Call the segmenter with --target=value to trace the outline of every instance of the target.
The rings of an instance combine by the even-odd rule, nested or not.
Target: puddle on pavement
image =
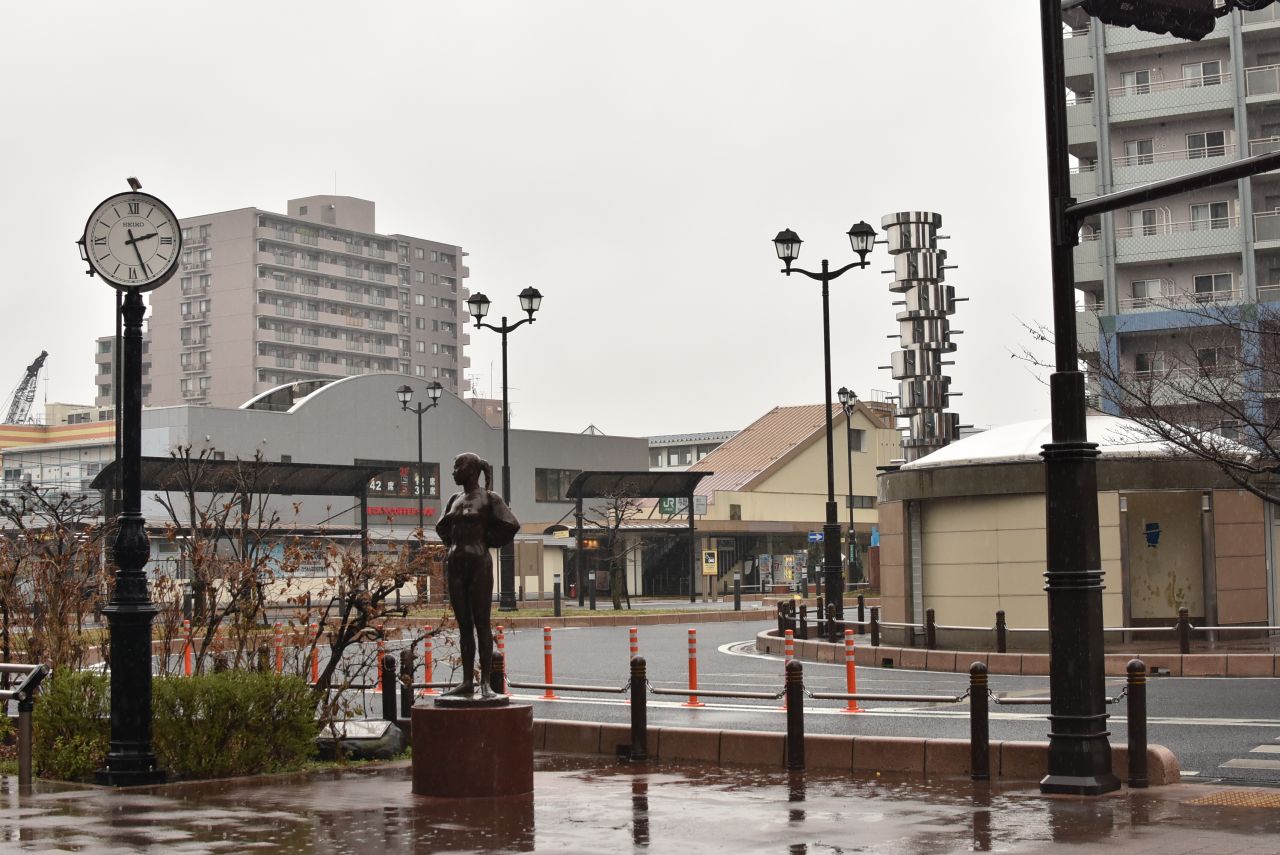
[[[248,780],[179,784],[125,792],[40,783],[33,795],[18,797],[14,778],[0,780],[0,851],[219,853],[230,852],[295,853],[576,852],[700,852],[712,850],[746,853],[873,853],[1036,852],[1061,844],[1155,845],[1162,839],[1185,841],[1188,835],[1219,850],[1280,838],[1280,810],[1186,804],[1155,791],[1122,793],[1092,800],[1042,797],[1034,787],[1004,788],[955,779],[926,782],[888,777],[855,779],[843,774],[657,764],[615,765],[599,758],[539,757],[534,796],[494,800],[437,800],[412,796],[408,765]]]

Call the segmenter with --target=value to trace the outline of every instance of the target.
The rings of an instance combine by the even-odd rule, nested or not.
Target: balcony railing
[[[1268,65],[1247,68],[1244,70],[1246,83],[1246,95],[1251,96],[1271,94],[1280,94],[1280,65]]]
[[[1253,217],[1254,229],[1254,240],[1259,241],[1280,241],[1280,211],[1257,212]]]
[[[1131,226],[1118,226],[1115,231],[1118,238],[1140,237],[1225,229],[1240,226],[1240,218],[1237,214],[1221,217],[1215,217],[1186,221],[1172,221],[1147,225]]]
[[[1244,291],[1236,289],[1231,290],[1219,290],[1204,292],[1185,292],[1153,297],[1135,297],[1118,299],[1118,306],[1122,311],[1148,309],[1152,310],[1175,309],[1189,305],[1224,302],[1239,301],[1244,298]]]
[[[1223,73],[1180,78],[1169,80],[1144,83],[1136,83],[1107,88],[1107,92],[1112,99],[1163,92],[1206,87],[1226,84],[1230,82],[1232,75],[1228,72]],[[1247,77],[1249,69],[1245,69]]]
[[[1235,143],[1221,145],[1211,145],[1192,148],[1133,155],[1120,156],[1113,159],[1113,165],[1117,167],[1127,167],[1175,161],[1181,161],[1234,155],[1236,148]]]

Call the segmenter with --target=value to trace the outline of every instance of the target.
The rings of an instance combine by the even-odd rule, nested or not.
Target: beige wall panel
[[[1123,570],[1121,561],[1117,559],[1105,560],[1101,562],[1103,574],[1104,596],[1112,594],[1119,595],[1123,590]]]
[[[1216,556],[1260,556],[1265,554],[1264,527],[1259,516],[1257,521],[1249,523],[1241,523],[1223,524],[1218,522],[1215,514],[1214,536]]]
[[[1044,530],[1040,529],[1000,530],[997,534],[997,560],[1001,563],[1019,563],[1035,561],[1044,562],[1046,557],[1046,536]]]
[[[929,597],[956,597],[971,596],[994,597],[999,593],[998,577],[998,566],[993,564],[951,564],[939,565],[926,562],[924,566],[924,590]]]
[[[1234,556],[1216,558],[1218,591],[1232,590],[1266,589],[1266,564],[1264,556]]]
[[[1243,490],[1214,490],[1213,495],[1213,515],[1216,523],[1221,524],[1227,523],[1258,522],[1263,519],[1263,507],[1261,499]]]
[[[977,562],[994,561],[996,554],[996,533],[992,531],[954,532],[935,533],[926,529],[923,538],[923,553],[926,562],[933,564],[969,564]]]
[[[924,530],[931,532],[965,532],[994,530],[999,523],[995,503],[978,498],[958,498],[944,501],[936,501],[924,502],[922,511]]]
[[[897,622],[905,622],[906,618],[906,599],[901,596],[888,596],[882,595],[881,602],[881,620]]]
[[[988,498],[995,515],[995,527],[1002,529],[1043,529],[1045,522],[1045,501],[1042,495],[1031,494]]]
[[[1002,597],[989,611],[989,616],[984,620],[973,625],[980,625],[984,622],[994,623],[994,610],[1003,609],[1006,614],[1006,625],[1014,627],[1043,627],[1047,625],[1047,599],[1042,592],[1038,597],[1033,595]]]
[[[1045,563],[1043,559],[1038,561],[1017,563],[1000,563],[999,590],[1001,596],[1018,596],[1043,595],[1045,583]]]
[[[925,609],[931,608],[935,609],[937,622],[946,625],[969,626],[994,626],[994,609],[992,605],[993,600],[986,596],[927,596],[924,600]]]
[[[1123,600],[1121,595],[1118,591],[1114,592],[1107,590],[1103,594],[1103,620],[1104,626],[1119,626],[1123,624]]]
[[[1202,525],[1199,494],[1194,492],[1148,492],[1127,494],[1128,558],[1131,613],[1137,619],[1163,618],[1177,613],[1178,608],[1186,607],[1192,615],[1205,615]],[[1161,528],[1157,547],[1148,546],[1145,530],[1147,524],[1157,524]]]
[[[1099,526],[1117,526],[1119,522],[1119,494],[1114,492],[1098,493]]]
[[[905,536],[901,534],[887,535],[882,534],[880,540],[880,559],[882,567],[888,565],[901,565],[905,563]]]
[[[1100,558],[1103,562],[1110,560],[1119,560],[1121,556],[1121,531],[1118,525],[1100,526],[1099,531]]]
[[[1267,592],[1263,589],[1220,591],[1218,603],[1219,621],[1220,625],[1228,625],[1244,623],[1265,623],[1268,617]]]

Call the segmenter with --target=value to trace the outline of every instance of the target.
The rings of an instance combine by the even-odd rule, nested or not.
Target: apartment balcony
[[[1093,101],[1092,97],[1080,97],[1068,103],[1066,108],[1067,116],[1068,146],[1078,146],[1097,141],[1098,133],[1095,122]]]
[[[1254,214],[1253,219],[1255,249],[1262,250],[1280,249],[1280,211],[1269,211]]]
[[[1098,174],[1095,166],[1073,167],[1070,176],[1070,191],[1072,196],[1079,201],[1091,198],[1097,195]]]
[[[1099,324],[1098,311],[1088,306],[1085,310],[1076,312],[1076,325],[1078,346],[1080,353],[1097,353],[1099,349]]]
[[[1109,55],[1142,51],[1187,50],[1188,41],[1168,35],[1155,34],[1130,28],[1107,26],[1105,30],[1105,53]],[[1215,28],[1197,44],[1208,44],[1229,39],[1231,30],[1231,15],[1218,18]]]
[[[188,262],[183,262],[181,266],[183,272],[204,271],[207,267],[207,262],[202,260],[195,260]]]
[[[1241,11],[1242,27],[1243,32],[1253,32],[1280,29],[1280,10],[1274,4],[1259,11]]]
[[[1155,181],[1179,177],[1223,164],[1236,159],[1236,144],[1167,151],[1150,154],[1117,157],[1112,160],[1112,177],[1115,190],[1126,189]]]
[[[1108,88],[1108,110],[1113,124],[1146,121],[1177,116],[1191,116],[1219,112],[1234,111],[1234,89],[1229,72],[1209,76],[1184,78],[1134,85]]]
[[[1099,281],[1103,280],[1103,272],[1100,255],[1101,241],[1096,238],[1084,240],[1074,248],[1074,279],[1076,283]]]
[[[1238,215],[1188,222],[1168,222],[1147,226],[1116,228],[1116,264],[1131,264],[1178,260],[1188,258],[1238,255],[1242,248],[1241,224]]]
[[[1090,27],[1086,26],[1080,29],[1075,29],[1064,32],[1063,50],[1065,74],[1067,78],[1088,76],[1094,74],[1094,60],[1091,43],[1089,37]]]
[[[1269,104],[1280,103],[1280,65],[1267,65],[1247,68],[1244,70],[1246,86],[1246,100],[1248,104]]]
[[[1128,314],[1148,312],[1173,311],[1185,311],[1188,307],[1209,304],[1222,304],[1237,303],[1245,299],[1245,294],[1241,289],[1206,292],[1173,292],[1159,297],[1125,298],[1118,299],[1118,307],[1121,313]]]

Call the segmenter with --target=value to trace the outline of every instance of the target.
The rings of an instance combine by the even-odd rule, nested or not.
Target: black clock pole
[[[146,309],[140,292],[130,289],[123,302],[123,326],[121,419],[117,426],[121,437],[121,455],[117,463],[121,472],[121,507],[113,549],[117,570],[112,599],[103,610],[109,623],[111,690],[110,719],[110,744],[105,768],[98,770],[95,777],[98,784],[121,786],[156,783],[164,779],[151,747],[152,703],[152,620],[158,609],[151,600],[144,570],[150,553],[141,504],[142,324]]]

